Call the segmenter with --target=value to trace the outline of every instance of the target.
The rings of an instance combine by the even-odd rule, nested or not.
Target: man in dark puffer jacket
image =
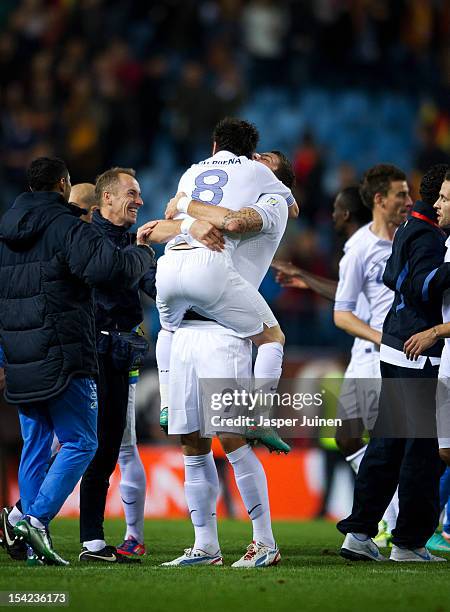
[[[98,420],[97,424],[98,446],[96,453],[83,476],[80,489],[80,541],[84,545],[78,559],[84,562],[120,563],[138,561],[138,557],[130,552],[106,544],[103,526],[106,501],[110,477],[114,470],[118,460],[121,443],[126,425],[129,400],[129,372],[134,363],[116,359],[117,351],[127,354],[127,341],[124,337],[143,321],[143,311],[140,299],[140,289],[152,298],[156,296],[155,283],[156,263],[133,287],[125,288],[113,284],[96,289],[94,293],[96,328],[99,363],[98,396]],[[133,169],[116,167],[108,170],[98,177],[96,183],[96,198],[99,209],[94,211],[91,224],[98,232],[107,237],[120,249],[126,249],[136,241],[136,234],[129,230],[136,223],[138,211],[143,205],[140,188]],[[143,507],[143,500],[128,501],[132,508]],[[134,489],[142,488],[138,494],[145,497],[145,488],[140,480]]]
[[[90,226],[79,219],[80,209],[68,204],[70,178],[65,163],[59,159],[39,158],[30,165],[27,175],[31,192],[20,195],[0,221],[0,341],[6,356],[6,400],[17,404],[24,443],[19,470],[19,486],[25,518],[16,524],[14,531],[26,541],[40,557],[60,566],[68,564],[53,549],[48,533],[48,524],[57,513],[92,459],[96,449],[97,393],[95,379],[98,373],[92,288],[113,285],[118,288],[126,288],[136,283],[153,265],[153,253],[138,230],[137,245],[121,250]],[[47,473],[54,431],[63,447]]]

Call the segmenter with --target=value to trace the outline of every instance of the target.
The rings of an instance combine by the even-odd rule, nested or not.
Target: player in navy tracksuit
[[[393,548],[390,558],[397,561],[430,561],[432,557],[424,547],[437,525],[439,518],[439,479],[444,467],[439,457],[435,419],[435,394],[442,343],[437,343],[416,361],[409,361],[403,351],[404,344],[413,334],[441,323],[442,290],[450,285],[449,265],[443,264],[445,251],[445,235],[437,224],[433,205],[437,198],[445,170],[445,166],[431,168],[421,182],[422,201],[415,204],[409,218],[398,230],[394,238],[392,255],[388,260],[383,280],[395,293],[393,304],[385,320],[380,351],[382,382],[378,418],[356,480],[352,513],[336,526],[346,537],[340,553],[346,558],[383,560],[382,556],[371,539],[377,534],[378,524],[398,485],[399,488],[399,513],[396,527],[393,531]]]

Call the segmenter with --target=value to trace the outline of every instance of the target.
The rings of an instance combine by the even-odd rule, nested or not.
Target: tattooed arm
[[[254,208],[243,208],[237,211],[218,206],[212,206],[195,201],[191,201],[188,208],[189,215],[195,218],[210,222],[214,226],[223,231],[231,233],[241,233],[260,232],[263,226],[263,221],[261,216]]]
[[[220,230],[232,233],[241,233],[260,232],[263,226],[263,220],[258,211],[252,208],[243,208],[237,211],[222,207],[205,204],[195,200],[190,200],[187,211],[190,216],[200,220],[207,221]],[[178,200],[185,194],[177,194],[169,203],[166,210],[166,218],[172,218],[177,212],[177,206]]]
[[[263,226],[263,221],[261,216],[255,209],[249,208],[245,208],[235,211],[223,208],[222,210],[226,211],[223,217],[220,228],[224,231],[234,233],[241,233],[260,232]]]

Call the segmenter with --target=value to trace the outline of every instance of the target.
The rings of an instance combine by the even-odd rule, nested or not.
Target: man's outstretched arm
[[[172,219],[174,215],[180,212],[185,212],[190,216],[203,221],[207,221],[220,230],[232,233],[241,233],[258,232],[262,230],[263,224],[263,220],[260,214],[254,208],[243,208],[237,211],[232,210],[224,207],[214,206],[190,199],[182,193],[178,193],[175,197],[170,200],[166,209],[166,219]]]
[[[141,235],[152,243],[165,243],[182,233],[187,233],[213,251],[222,251],[224,246],[224,240],[221,232],[209,222],[198,220],[193,218],[184,220],[155,220],[147,223],[139,228]],[[186,224],[184,230],[182,226],[183,222]]]
[[[309,272],[295,266],[289,262],[278,260],[274,260],[271,267],[277,270],[277,274],[276,279],[282,286],[299,288],[303,289],[307,288],[312,290],[321,296],[331,301],[335,300],[336,291],[338,282]]]

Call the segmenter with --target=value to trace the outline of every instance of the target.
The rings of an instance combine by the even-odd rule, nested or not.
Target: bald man
[[[91,222],[93,212],[98,206],[95,194],[95,185],[90,183],[81,183],[72,186],[69,199],[69,202],[89,212],[81,217],[83,221]]]

